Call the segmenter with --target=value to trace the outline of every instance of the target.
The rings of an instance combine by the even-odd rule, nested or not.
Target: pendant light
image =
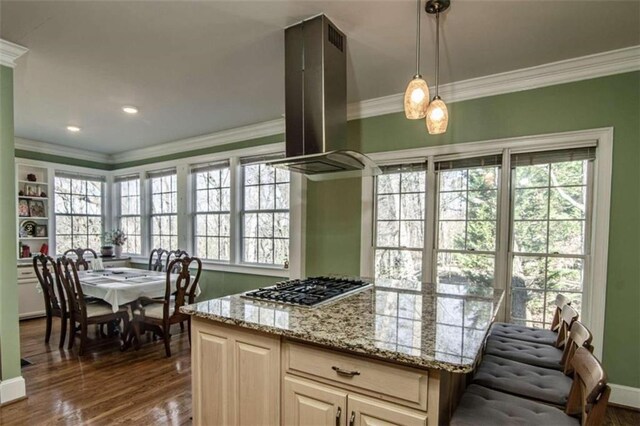
[[[435,76],[435,95],[428,106],[426,114],[426,124],[429,134],[441,134],[446,132],[448,124],[449,116],[447,107],[438,94],[439,86],[439,14],[449,8],[450,4],[450,0],[428,0],[426,4],[426,12],[430,14],[435,14],[436,18],[436,50],[435,65],[436,69]]]
[[[417,19],[416,42],[416,73],[413,78],[409,83],[405,92],[404,101],[404,106],[405,114],[408,119],[420,119],[425,118],[430,95],[428,86],[426,82],[422,77],[419,70],[420,66],[420,20],[421,16],[420,11],[420,0],[417,0]]]

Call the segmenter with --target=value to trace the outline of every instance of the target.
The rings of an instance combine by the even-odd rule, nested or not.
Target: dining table
[[[121,306],[129,305],[132,311],[134,303],[141,297],[160,298],[165,296],[167,280],[167,272],[152,271],[127,267],[115,267],[102,270],[95,270],[79,271],[78,276],[84,295],[103,300],[111,305],[113,312],[117,312]],[[122,331],[123,350],[131,346],[133,334],[130,326]],[[170,272],[171,288],[175,292],[175,287],[179,274]],[[197,297],[201,292],[198,285],[195,293]]]
[[[165,295],[166,288],[167,272],[162,272],[145,270],[127,267],[116,267],[99,271],[91,270],[78,272],[78,276],[84,295],[103,300],[112,306],[113,312],[117,312],[119,307],[136,301],[140,297],[159,298]],[[169,274],[172,290],[175,286],[178,274]],[[198,288],[195,295],[199,294]]]

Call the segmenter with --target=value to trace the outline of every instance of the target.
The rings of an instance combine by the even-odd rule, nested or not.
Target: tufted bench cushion
[[[488,336],[485,353],[487,354],[509,359],[531,365],[558,370],[563,370],[563,366],[561,363],[563,352],[555,347],[548,345],[522,341],[502,337],[492,336]]]
[[[555,345],[558,335],[557,333],[547,329],[533,328],[514,324],[502,323],[495,323],[490,330],[490,335],[543,344],[551,345]]]
[[[529,399],[533,399],[560,406],[566,405],[572,383],[572,379],[560,371],[529,365],[503,358],[487,355],[478,368],[473,380],[473,383],[489,388]]]
[[[546,425],[562,426],[567,425],[575,426],[580,424],[578,419],[568,416],[560,409],[503,393],[474,384],[472,384],[466,390],[450,422],[451,426],[477,426],[488,425],[492,426],[505,425],[529,425],[533,426]]]

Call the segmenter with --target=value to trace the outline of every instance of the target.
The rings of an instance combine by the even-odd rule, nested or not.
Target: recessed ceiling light
[[[71,125],[66,127],[68,131],[73,132],[79,132],[81,130],[80,127]]]
[[[122,109],[125,113],[132,114],[136,114],[138,113],[138,109],[136,107],[130,106],[123,106]]]

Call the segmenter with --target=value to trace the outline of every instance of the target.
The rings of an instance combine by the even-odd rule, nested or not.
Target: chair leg
[[[60,348],[62,349],[64,347],[64,343],[66,335],[68,319],[66,315],[62,315],[61,320],[61,327],[59,347]]]
[[[49,343],[51,333],[52,325],[52,315],[48,314],[46,317],[46,324],[45,339],[45,343]]]
[[[87,324],[83,324],[81,328],[81,338],[79,351],[79,355],[82,356],[86,347],[87,341],[87,329],[88,325]]]
[[[76,328],[75,317],[72,316],[69,321],[70,327],[70,332],[69,341],[67,349],[71,350],[74,344],[75,340],[76,332]]]
[[[170,336],[171,338],[170,331],[170,325],[165,325],[162,330],[163,330],[163,337],[166,355],[167,357],[171,357],[170,342]]]
[[[181,333],[182,331],[183,333],[185,329],[184,322],[184,321],[180,322]]]

